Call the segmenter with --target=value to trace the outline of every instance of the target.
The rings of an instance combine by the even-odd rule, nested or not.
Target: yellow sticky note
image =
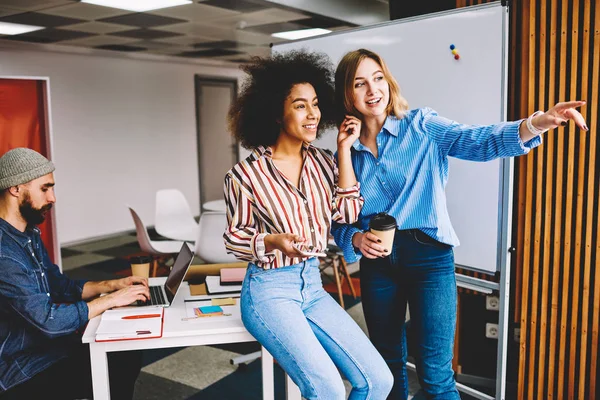
[[[217,306],[215,305],[222,306],[234,305],[236,304],[236,300],[233,298],[218,298],[216,299],[212,299],[212,300],[211,304]]]

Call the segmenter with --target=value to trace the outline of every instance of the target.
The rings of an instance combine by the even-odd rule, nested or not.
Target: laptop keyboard
[[[167,303],[160,286],[149,286],[150,295],[150,299],[148,301],[144,302],[138,301],[138,305],[146,306],[149,305],[164,305]]]

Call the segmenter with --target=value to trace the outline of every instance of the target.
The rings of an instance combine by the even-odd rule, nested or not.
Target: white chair
[[[226,205],[225,200],[221,199],[220,200],[216,200],[205,202],[202,206],[203,211],[211,211],[226,212]]]
[[[195,220],[188,203],[181,191],[174,189],[165,189],[157,191],[156,196],[155,228],[158,234],[167,238],[189,242],[193,242],[197,239],[198,231],[198,225]]]
[[[142,251],[154,256],[156,256],[160,259],[165,259],[171,257],[175,254],[179,253],[184,242],[182,241],[152,241],[149,236],[145,226],[138,214],[132,207],[128,206],[136,228],[136,236],[139,244]],[[153,266],[152,276],[156,276],[156,271],[158,264],[156,259]],[[192,251],[195,249],[188,243]]]
[[[201,214],[199,225],[199,236],[195,246],[195,254],[208,263],[232,263],[237,261],[233,255],[227,254],[223,239],[223,234],[226,227],[227,221],[225,212],[211,211],[206,211]],[[261,351],[239,356],[230,359],[231,365],[245,365],[261,357]],[[247,266],[245,262],[239,266]]]
[[[208,211],[201,214],[199,224],[198,234],[195,246],[195,254],[207,263],[211,264],[230,263],[234,263],[238,261],[233,255],[227,254],[223,238],[223,234],[226,227],[226,216],[225,212]]]

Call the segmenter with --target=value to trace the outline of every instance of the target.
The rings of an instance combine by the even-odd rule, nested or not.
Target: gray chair
[[[155,260],[152,271],[152,276],[156,276],[156,272],[158,264],[158,259],[164,260],[171,257],[179,252],[184,242],[182,241],[174,241],[170,240],[166,241],[153,241],[151,240],[144,224],[136,211],[132,207],[128,206],[136,228],[136,236],[140,247],[142,251],[157,257]],[[192,251],[194,250],[194,246],[188,243]]]

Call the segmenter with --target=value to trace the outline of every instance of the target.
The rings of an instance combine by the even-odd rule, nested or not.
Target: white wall
[[[235,68],[206,66],[99,56],[5,49],[0,49],[0,76],[30,76],[50,78],[51,116],[53,140],[53,156],[56,167],[57,218],[58,240],[63,244],[134,229],[134,225],[125,204],[134,205],[147,225],[154,225],[155,191],[162,188],[178,188],[183,192],[195,214],[199,213],[199,199],[194,82],[194,74],[238,77],[242,74]]]

